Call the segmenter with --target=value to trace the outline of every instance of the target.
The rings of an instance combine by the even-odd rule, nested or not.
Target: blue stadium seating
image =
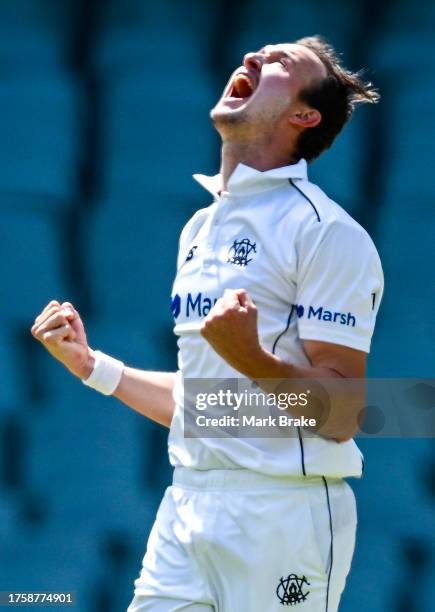
[[[274,2],[273,7],[259,0],[254,0],[248,3],[249,7],[242,11],[243,28],[240,28],[240,35],[237,40],[237,49],[242,53],[255,50],[268,43],[287,42],[306,36],[319,34],[323,36],[338,48],[342,52],[346,51],[358,29],[361,7],[356,3],[352,3],[335,0],[326,4],[320,1],[305,2],[299,0],[291,3],[281,0]]]
[[[169,308],[172,282],[175,273],[177,246],[180,231],[190,215],[183,212],[183,208],[193,205],[188,193],[168,193],[156,191],[143,192],[140,199],[131,196],[125,202],[121,199],[107,200],[98,210],[93,220],[87,224],[88,239],[87,244],[88,259],[96,300],[101,314],[122,316],[128,313],[128,319],[137,322],[139,329],[148,330],[149,335],[153,329],[162,329],[171,323]],[[108,236],[115,236],[109,247],[107,240]]]
[[[44,201],[38,200],[20,199],[2,197],[2,202],[9,201],[16,205],[3,207],[3,214],[7,219],[7,223],[0,225],[0,241],[2,252],[2,291],[5,298],[2,302],[2,317],[11,322],[22,323],[30,327],[34,317],[49,300],[65,294],[68,282],[63,273],[60,247],[63,241],[61,220],[53,214],[32,210],[31,205],[44,207]],[[20,204],[25,207],[21,211],[18,207]],[[28,205],[30,210],[25,210]]]
[[[26,74],[2,79],[0,83],[0,104],[2,111],[0,119],[3,146],[0,150],[0,194],[22,194],[42,198],[45,209],[69,206],[77,188],[79,123],[81,101],[75,84],[69,76],[61,73],[46,74],[42,76],[30,72]],[[2,208],[8,205],[2,197]]]
[[[106,125],[104,140],[103,174],[108,195],[112,197],[116,195],[122,200],[155,191],[159,193],[164,187],[174,194],[190,185],[191,174],[198,171],[200,162],[210,157],[210,146],[212,130],[208,115],[213,102],[205,82],[196,74],[175,73],[171,75],[158,71],[150,75],[146,69],[107,83],[105,111]]]
[[[76,8],[73,3],[64,2],[54,3],[49,0],[3,0],[0,4],[0,56],[2,64],[2,75],[10,74],[15,76],[22,71],[30,77],[38,73],[43,76],[48,72],[55,71],[62,71],[67,61],[71,46]]]
[[[354,116],[334,143],[332,148],[323,154],[309,166],[309,180],[321,186],[328,196],[336,202],[352,215],[356,214],[361,203],[362,196],[354,187],[359,184],[361,177],[362,150],[357,145],[364,123],[357,111]]]

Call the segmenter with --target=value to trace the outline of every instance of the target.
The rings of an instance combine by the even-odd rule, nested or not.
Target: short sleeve
[[[383,291],[383,275],[379,256],[373,243],[365,230],[356,224],[335,220],[325,228],[313,227],[301,237],[298,255],[297,290],[296,310],[299,338],[307,340],[316,340],[335,343],[369,353],[371,340]]]

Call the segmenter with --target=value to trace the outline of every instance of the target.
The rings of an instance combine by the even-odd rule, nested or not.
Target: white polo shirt
[[[308,339],[335,343],[368,352],[383,289],[383,274],[378,253],[367,232],[339,206],[308,180],[305,159],[296,164],[263,172],[239,164],[229,179],[228,191],[219,194],[220,176],[193,175],[214,197],[213,204],[197,212],[183,229],[180,239],[177,272],[172,291],[172,306],[179,349],[178,360],[179,371],[174,391],[176,406],[169,437],[169,452],[172,465],[201,469],[244,468],[270,475],[283,476],[320,475],[334,477],[360,476],[362,472],[362,456],[354,441],[339,443],[299,431],[294,437],[220,438],[185,438],[183,431],[183,379],[188,378],[240,378],[241,374],[228,365],[210,346],[200,334],[200,328],[211,307],[226,289],[246,288],[257,305],[259,338],[262,346],[290,363],[309,366],[302,341]]]

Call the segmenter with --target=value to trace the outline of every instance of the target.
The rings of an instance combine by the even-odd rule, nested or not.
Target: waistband
[[[283,489],[313,486],[324,486],[325,479],[328,484],[344,483],[345,481],[341,479],[331,478],[324,478],[320,476],[299,477],[293,476],[283,476],[275,477],[244,469],[228,469],[200,470],[183,467],[175,467],[173,477],[173,485],[185,488],[204,490],[234,489],[239,490],[262,489]]]

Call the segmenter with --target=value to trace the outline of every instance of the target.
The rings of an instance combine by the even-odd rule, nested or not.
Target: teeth
[[[236,97],[245,98],[249,97],[253,93],[253,88],[249,79],[245,74],[239,74],[234,78],[233,85],[233,91]]]

